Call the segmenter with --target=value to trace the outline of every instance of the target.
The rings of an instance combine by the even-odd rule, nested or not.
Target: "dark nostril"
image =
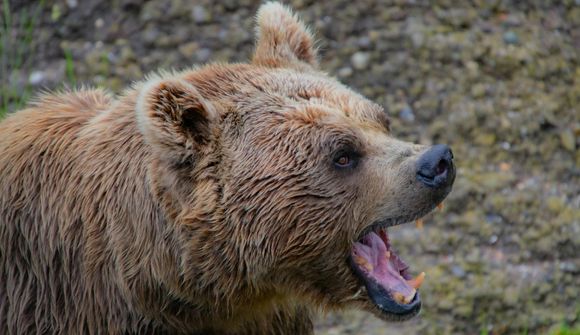
[[[436,187],[445,186],[454,180],[453,171],[453,154],[448,146],[444,145],[434,145],[420,157],[417,163],[417,177],[424,185],[431,187]]]
[[[441,159],[436,168],[436,175],[440,175],[447,171],[449,164],[445,159]]]

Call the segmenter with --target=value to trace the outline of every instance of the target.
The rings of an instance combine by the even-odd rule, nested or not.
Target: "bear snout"
[[[417,168],[416,175],[418,180],[424,185],[430,188],[439,189],[447,188],[453,184],[455,177],[455,167],[453,161],[453,154],[450,148],[446,145],[439,144],[433,146],[420,156],[417,162]]]

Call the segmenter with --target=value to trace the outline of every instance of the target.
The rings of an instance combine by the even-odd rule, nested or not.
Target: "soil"
[[[423,143],[448,143],[453,149],[458,168],[457,182],[443,209],[428,216],[422,230],[411,224],[390,229],[396,249],[416,271],[426,271],[427,278],[422,288],[423,310],[419,317],[405,323],[388,324],[360,311],[333,312],[319,318],[316,327],[319,334],[540,334],[560,324],[580,325],[580,84],[580,1],[491,1],[477,0],[461,2],[448,0],[336,1],[294,0],[290,3],[316,31],[320,44],[322,68],[389,110],[395,135],[407,140]],[[212,61],[240,62],[249,59],[253,48],[253,20],[259,1],[159,0],[142,1],[50,0],[45,1],[11,0],[12,30],[9,42],[16,46],[27,33],[17,19],[35,13],[30,44],[26,45],[22,61],[5,56],[2,76],[13,90],[26,92],[80,85],[105,87],[116,92],[154,70],[186,67]]]

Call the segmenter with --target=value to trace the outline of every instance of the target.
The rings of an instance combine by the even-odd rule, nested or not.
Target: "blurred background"
[[[320,317],[315,328],[321,334],[580,334],[580,108],[580,1],[524,1],[480,0],[335,1],[287,0],[318,33],[322,68],[386,108],[393,119],[394,134],[406,140],[424,143],[447,143],[452,146],[459,169],[456,184],[442,211],[429,214],[422,226],[407,225],[391,229],[395,246],[415,271],[425,271],[428,276],[422,288],[424,307],[420,316],[403,324],[386,324],[361,311],[330,313]],[[250,58],[253,47],[253,18],[260,1],[162,0],[35,0],[0,0],[0,115],[16,110],[41,90],[80,86],[100,86],[117,93],[149,72],[161,68],[184,68],[194,64],[219,61],[244,62]]]

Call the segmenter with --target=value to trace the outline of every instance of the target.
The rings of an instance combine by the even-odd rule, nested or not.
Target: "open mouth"
[[[380,227],[374,227],[370,231],[363,235],[361,239],[354,243],[351,252],[351,263],[355,273],[364,284],[371,300],[383,313],[393,314],[401,317],[414,315],[418,313],[421,307],[421,301],[418,290],[425,277],[424,271],[414,278],[410,274],[408,265],[392,250],[386,228]]]

